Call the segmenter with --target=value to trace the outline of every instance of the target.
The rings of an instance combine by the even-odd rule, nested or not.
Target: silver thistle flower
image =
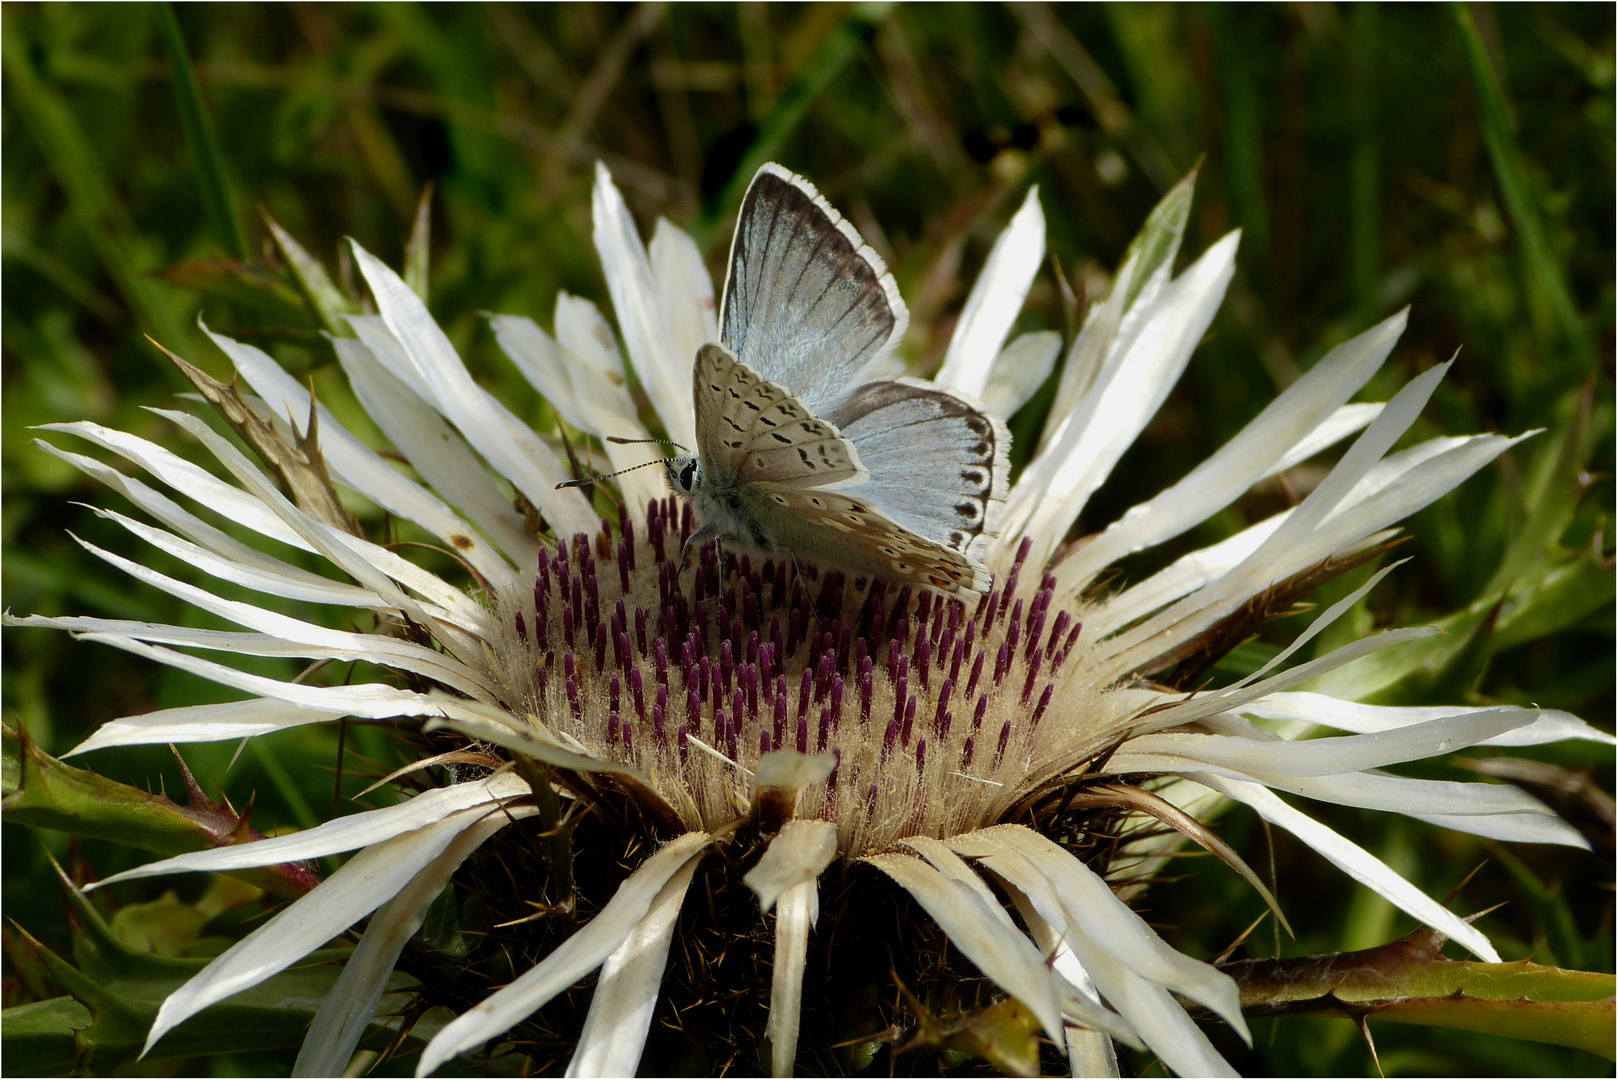
[[[1609,738],[1568,714],[1518,707],[1405,709],[1364,705],[1297,688],[1424,629],[1393,630],[1284,666],[1383,576],[1324,611],[1290,647],[1251,676],[1211,692],[1177,693],[1147,679],[1208,645],[1256,599],[1304,590],[1325,567],[1376,554],[1400,520],[1453,488],[1517,441],[1494,435],[1436,439],[1392,453],[1449,365],[1422,373],[1385,404],[1349,404],[1389,355],[1405,324],[1402,312],[1332,351],[1201,467],[1080,546],[1061,546],[1081,510],[1167,396],[1221,302],[1237,253],[1234,233],[1172,276],[1191,198],[1190,177],[1164,199],[1069,349],[1047,425],[1009,496],[988,594],[965,602],[826,570],[801,577],[789,560],[723,557],[711,546],[682,574],[679,551],[694,522],[652,469],[624,474],[615,523],[572,488],[555,448],[475,383],[424,305],[391,269],[355,246],[380,315],[354,315],[335,350],[362,404],[421,480],[410,479],[340,426],[261,350],[210,332],[250,389],[241,422],[271,428],[341,484],[427,531],[466,563],[481,591],[472,594],[360,535],[338,502],[287,498],[256,464],[194,416],[162,409],[235,477],[232,485],[154,443],[88,423],[52,425],[122,457],[165,487],[264,537],[322,556],[350,580],[315,575],[227,535],[141,479],[48,443],[42,448],[113,487],[165,527],[104,513],[207,575],[274,596],[375,612],[375,632],[338,631],[220,596],[86,543],[110,563],[244,629],[226,632],[92,618],[8,618],[9,624],[63,628],[245,692],[245,700],[113,720],[78,748],[235,739],[336,719],[420,718],[555,770],[567,799],[619,799],[669,840],[639,865],[594,918],[532,968],[444,1027],[424,1050],[421,1074],[511,1028],[593,971],[601,971],[569,1074],[632,1075],[641,1057],[684,895],[703,857],[746,820],[772,840],[745,879],[776,917],[769,1031],[775,1073],[793,1071],[804,965],[821,874],[836,861],[871,863],[909,893],[975,967],[1026,1006],[1079,1072],[1117,1075],[1111,1039],[1149,1048],[1182,1075],[1230,1072],[1174,995],[1205,1005],[1247,1036],[1233,981],[1165,943],[1089,865],[1024,821],[1045,796],[1084,785],[1091,802],[1166,821],[1220,852],[1264,892],[1262,883],[1198,821],[1226,799],[1247,804],[1407,912],[1486,959],[1498,959],[1486,938],[1369,854],[1274,794],[1390,811],[1486,836],[1583,846],[1584,840],[1537,801],[1510,786],[1414,780],[1378,771],[1466,746]],[[228,950],[165,1001],[146,1045],[205,1007],[266,979],[369,915],[363,937],[309,1032],[296,1072],[331,1075],[347,1064],[403,948],[462,861],[512,820],[556,813],[544,771],[503,769],[300,833],[162,860],[110,879],[253,867],[357,851],[341,869]],[[595,235],[627,356],[669,436],[692,442],[691,358],[716,333],[713,288],[695,243],[664,220],[646,246],[604,168],[594,192]],[[1044,254],[1044,216],[1031,190],[971,291],[936,381],[1011,415],[1047,380],[1063,344],[1053,332],[1006,339]],[[588,300],[560,295],[551,336],[525,317],[491,319],[503,349],[569,427],[596,437],[647,438],[612,328]],[[1249,488],[1357,433],[1354,443],[1299,505],[1117,592],[1096,585],[1115,560],[1186,533]],[[179,649],[374,663],[409,684],[315,685],[262,678]],[[1107,869],[1144,878],[1171,853],[1175,835],[1123,845]],[[602,443],[612,468],[627,469],[656,457],[643,446]],[[1013,899],[1020,927],[987,883]]]

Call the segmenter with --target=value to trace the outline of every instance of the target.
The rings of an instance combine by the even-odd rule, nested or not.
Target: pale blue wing
[[[825,416],[854,447],[870,479],[850,490],[907,530],[944,547],[979,560],[997,533],[1006,495],[1010,438],[1004,422],[934,385],[908,380],[877,380],[857,387]]]
[[[856,230],[805,180],[773,163],[760,168],[745,196],[734,235],[720,318],[721,342],[764,379],[786,388],[814,415],[819,416],[872,371],[903,336],[909,318],[896,286],[879,256],[864,244]]]

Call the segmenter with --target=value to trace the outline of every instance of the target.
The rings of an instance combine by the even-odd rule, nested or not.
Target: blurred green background
[[[1549,429],[1410,522],[1412,561],[1379,587],[1351,626],[1416,623],[1472,606],[1447,663],[1386,688],[1383,700],[1536,702],[1613,726],[1614,9],[1610,6],[741,5],[181,5],[174,38],[154,5],[5,5],[3,46],[3,591],[9,611],[208,623],[80,550],[69,532],[174,571],[79,503],[126,507],[32,445],[31,425],[86,419],[192,449],[145,406],[173,406],[183,386],[143,334],[222,374],[193,320],[264,345],[363,432],[327,343],[266,242],[262,206],[339,274],[339,239],[349,235],[397,266],[424,186],[433,185],[429,304],[481,380],[536,423],[547,410],[499,353],[480,312],[527,313],[547,325],[558,288],[610,305],[589,237],[592,166],[606,161],[647,234],[659,214],[693,231],[720,277],[736,198],[759,162],[773,158],[812,178],[892,265],[913,315],[906,357],[922,373],[938,362],[971,279],[1028,184],[1039,183],[1053,260],[1037,281],[1020,328],[1070,328],[1072,292],[1095,294],[1159,194],[1203,161],[1183,261],[1235,226],[1244,231],[1234,285],[1184,380],[1084,516],[1085,532],[1183,475],[1330,347],[1409,303],[1411,328],[1365,399],[1380,400],[1417,371],[1461,353],[1413,436]],[[1500,845],[1355,810],[1322,815],[1440,897],[1488,859],[1459,902],[1468,911],[1505,901],[1484,923],[1507,957],[1612,971],[1612,753],[1581,746],[1544,748],[1531,784],[1592,836],[1594,853]],[[50,631],[6,632],[3,715],[59,755],[107,719],[223,696],[193,679]],[[256,800],[259,829],[308,825],[333,807],[334,732],[303,730],[261,741],[231,765],[233,746],[186,749],[207,791]],[[1279,944],[1266,925],[1238,956],[1363,948],[1409,930],[1410,921],[1283,836],[1275,837],[1280,894],[1301,937]],[[1610,1063],[1572,1051],[1455,1032],[1372,1025],[1388,1074],[1610,1074]],[[5,825],[5,914],[60,947],[69,924],[43,848],[102,876],[146,858],[130,849]],[[1190,953],[1211,956],[1261,911],[1259,899],[1222,869],[1193,860],[1146,898],[1145,914]],[[1244,1073],[1375,1074],[1365,1043],[1346,1020],[1258,1022],[1254,1050],[1221,1043]],[[1157,561],[1272,514],[1314,477],[1307,468],[1247,497]],[[172,756],[151,748],[91,755],[95,771],[154,789],[181,785]],[[237,1055],[151,1068],[235,1075],[286,1070],[290,1058]],[[5,1004],[56,992],[24,963],[8,928]],[[200,138],[173,60],[183,42],[218,141]],[[1271,865],[1265,834],[1248,815],[1231,814],[1226,832],[1257,868]],[[1566,496],[1552,536],[1526,552],[1518,542],[1554,491]],[[1288,621],[1237,653],[1220,670],[1247,670],[1299,625]],[[399,750],[378,732],[359,733],[350,749],[391,767]],[[1042,395],[1012,425],[1037,431]],[[157,897],[156,885],[120,890],[123,903]]]

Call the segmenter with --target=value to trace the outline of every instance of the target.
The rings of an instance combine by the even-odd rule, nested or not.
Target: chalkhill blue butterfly
[[[720,313],[720,343],[703,345],[694,361],[693,380],[698,455],[665,463],[672,485],[691,499],[700,527],[691,540],[714,538],[767,552],[789,551],[832,565],[946,592],[987,591],[990,578],[982,558],[996,535],[1007,489],[1009,433],[1002,420],[938,386],[914,379],[886,377],[909,316],[885,263],[808,181],[773,163],[760,168],[745,195],[734,235]]]
[[[908,312],[883,261],[810,182],[771,162],[760,167],[745,195],[732,243],[719,320],[720,341],[699,348],[693,370],[697,455],[664,461],[671,485],[690,499],[700,527],[689,537],[687,549],[710,539],[770,553],[788,552],[838,567],[949,593],[987,591],[991,580],[983,558],[996,537],[1007,493],[1010,436],[1004,421],[939,385],[893,374],[903,368],[892,356],[908,325]]]

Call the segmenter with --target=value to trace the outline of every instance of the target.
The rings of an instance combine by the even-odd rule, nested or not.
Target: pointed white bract
[[[295,1062],[293,1077],[324,1077],[342,1074],[376,1011],[399,956],[408,940],[414,935],[453,874],[471,853],[513,819],[533,813],[531,808],[522,808],[510,818],[498,812],[484,817],[457,835],[445,850],[428,864],[372,916],[359,942],[315,1016]]]
[[[1096,376],[1096,381],[1053,438],[1051,446],[1032,461],[1008,499],[1006,517],[1007,535],[1029,537],[1033,542],[1033,562],[1042,566],[1091,496],[1167,397],[1217,310],[1234,270],[1238,233],[1222,239],[1162,291],[1128,349],[1117,350]]]
[[[566,1075],[580,1077],[618,1077],[636,1074],[653,1017],[681,906],[699,862],[694,857],[673,874],[654,898],[646,914],[617,949],[603,962],[589,1012]]]
[[[441,499],[405,477],[352,435],[322,406],[317,406],[317,450],[335,477],[398,516],[418,523],[445,543],[450,544],[484,576],[504,577],[510,573],[510,565],[485,543]],[[203,331],[228,356],[239,373],[279,417],[305,438],[310,420],[311,395],[263,351],[215,333],[202,324]]]
[[[1315,725],[1360,733],[1382,731],[1446,717],[1471,714],[1485,710],[1460,706],[1382,706],[1344,700],[1317,693],[1300,691],[1273,694],[1243,706],[1241,711],[1250,716],[1279,721],[1288,721],[1309,726],[1287,732],[1290,738],[1312,730]],[[1593,741],[1611,745],[1618,744],[1613,735],[1599,730],[1569,713],[1558,710],[1531,709],[1532,718],[1528,723],[1484,740],[1481,745],[1500,746],[1527,746],[1572,739]]]
[[[707,833],[691,833],[670,842],[643,863],[622,885],[598,915],[533,968],[447,1025],[431,1041],[423,1052],[416,1075],[427,1076],[447,1060],[507,1030],[599,966],[627,940],[647,917],[666,884],[704,851],[713,838]]]
[[[1064,938],[1083,964],[1084,953],[1099,948],[1140,976],[1163,985],[1205,1005],[1227,1020],[1246,1038],[1246,1026],[1240,1012],[1238,991],[1229,977],[1174,950],[1126,906],[1118,902],[1105,882],[1077,859],[1050,840],[1022,826],[999,826],[952,838],[950,846],[961,853],[982,859],[984,864],[1009,879],[1033,899],[1046,895],[1060,899],[1060,921],[1053,924],[1065,928]]]
[[[440,856],[461,834],[491,813],[482,807],[453,812],[436,822],[365,848],[314,890],[298,899],[230,948],[166,998],[155,1019],[142,1052],[142,1057],[170,1030],[208,1006],[255,985],[289,967],[405,889],[417,873]]]
[[[248,738],[306,724],[333,721],[343,716],[341,712],[313,709],[264,698],[253,698],[242,701],[173,708],[108,721],[63,757],[68,757],[113,746],[222,741]]]
[[[659,311],[668,332],[673,356],[688,365],[702,345],[719,339],[715,290],[700,250],[691,237],[666,219],[658,218],[648,252]]]
[[[1001,876],[1038,918],[1057,932],[1099,994],[1116,1009],[1136,1037],[1181,1075],[1235,1075],[1205,1036],[1170,995],[1164,985],[1136,973],[1128,963],[1118,958],[1106,940],[1087,931],[1085,920],[1073,918],[1068,900],[1059,893],[1058,887],[1025,856],[1013,850],[999,850],[982,861]],[[1102,909],[1128,909],[1109,892]],[[1238,1029],[1246,1036],[1245,1023]],[[999,847],[991,840],[989,850]],[[1061,857],[1071,860],[1065,851]]]
[[[461,511],[515,561],[526,567],[537,550],[537,541],[526,533],[521,515],[514,510],[510,494],[503,489],[459,433],[411,385],[379,360],[364,340],[357,338],[334,338],[333,348],[358,399],[387,438],[431,488]],[[362,334],[369,333],[372,341],[397,346],[377,316],[351,319]]]
[[[528,793],[528,784],[510,773],[504,773],[482,780],[432,790],[392,806],[341,817],[307,830],[241,844],[186,853],[116,874],[91,885],[91,889],[129,880],[179,872],[220,872],[310,860],[363,848],[436,824],[460,812],[483,808],[487,812]]]
[[[1052,1039],[1060,1039],[1062,1030],[1059,990],[1034,944],[1017,929],[995,898],[970,871],[951,876],[920,858],[900,853],[870,856],[867,860],[907,891],[941,927],[951,942],[981,971],[1030,1009]]]
[[[559,529],[586,532],[596,523],[583,496],[570,489],[558,491],[555,485],[569,478],[553,452],[513,414],[474,383],[445,334],[432,319],[421,299],[386,265],[354,243],[355,260],[375,296],[383,319],[398,341],[421,386],[438,409],[494,467],[510,480],[535,506],[545,511]]]
[[[1201,772],[1188,777],[1254,809],[1266,820],[1285,829],[1350,875],[1423,923],[1442,932],[1487,962],[1499,962],[1500,957],[1481,932],[1428,897],[1379,859],[1327,827],[1293,808],[1259,784],[1250,781],[1226,779]]]
[[[784,824],[756,866],[742,879],[758,894],[762,911],[776,910],[776,945],[767,1033],[772,1042],[772,1069],[774,1076],[792,1076],[796,1053],[803,971],[806,960],[809,933],[818,918],[819,908],[817,879],[837,854],[836,829],[828,822],[794,820]]]
[[[827,821],[791,821],[783,825],[756,866],[743,877],[744,882],[758,894],[761,911],[768,912],[780,896],[798,886],[813,883],[837,855],[836,829]]]
[[[630,213],[605,167],[598,163],[592,202],[595,246],[600,257],[620,331],[637,376],[645,386],[660,420],[672,439],[688,447],[696,446],[691,371],[695,355],[679,353],[676,347],[690,343],[688,333],[681,342],[673,339],[665,323],[652,268]],[[680,258],[665,253],[665,280],[689,268],[689,252]],[[674,307],[677,287],[670,281],[664,289]],[[712,294],[711,280],[705,293],[711,310]],[[705,333],[707,324],[697,324]]]
[[[1006,346],[995,359],[981,398],[984,410],[1008,419],[1018,412],[1046,382],[1053,370],[1062,345],[1061,335],[1053,331],[1036,331],[1020,335]]]
[[[974,398],[982,397],[1002,347],[1024,303],[1029,288],[1043,260],[1045,249],[1045,222],[1036,186],[1030,188],[1020,209],[996,241],[958,319],[942,366],[936,376],[937,382]]]
[[[1172,538],[1223,509],[1257,481],[1294,456],[1305,457],[1326,447],[1310,441],[1379,369],[1406,325],[1407,312],[1402,312],[1329,353],[1283,393],[1222,448],[1163,494],[1130,510],[1096,540],[1062,563],[1058,582],[1081,584],[1123,556]],[[1361,411],[1329,428],[1327,436],[1344,437],[1348,424],[1368,415]]]
[[[1398,450],[1449,365],[1422,372],[1385,403],[1351,402],[1390,356],[1407,322],[1402,311],[1331,350],[1201,466],[1077,544],[1073,526],[1190,363],[1235,271],[1235,232],[1173,274],[1191,206],[1192,176],[1164,196],[1067,350],[1054,330],[1011,336],[1044,255],[1044,214],[1032,189],[995,244],[962,309],[936,380],[1009,417],[1054,382],[1054,404],[984,553],[994,591],[968,604],[823,577],[801,610],[786,583],[796,556],[752,564],[748,580],[699,550],[681,566],[687,522],[656,467],[615,477],[622,517],[603,522],[597,493],[558,488],[570,450],[587,468],[627,469],[665,456],[649,432],[694,446],[693,360],[718,335],[714,286],[695,241],[660,219],[648,245],[604,166],[595,175],[592,224],[616,326],[589,299],[559,294],[549,333],[529,317],[490,316],[499,346],[555,413],[554,430],[538,433],[475,381],[421,299],[379,259],[353,248],[379,314],[345,316],[354,335],[331,339],[339,362],[392,456],[315,404],[314,443],[333,483],[419,529],[467,571],[440,577],[400,546],[296,503],[235,443],[189,412],[154,409],[212,456],[207,469],[145,439],[85,422],[45,426],[122,458],[119,467],[41,441],[44,451],[110,488],[153,523],[111,508],[99,514],[196,574],[186,581],[89,542],[97,558],[233,629],[85,617],[5,616],[6,626],[62,629],[251,696],[111,720],[72,753],[126,745],[234,740],[337,719],[416,722],[475,741],[480,760],[516,755],[621,792],[672,841],[645,859],[593,918],[534,967],[440,1030],[422,1054],[422,1074],[500,1034],[600,968],[569,1076],[632,1075],[640,1065],[684,899],[705,850],[733,834],[737,821],[784,822],[744,878],[774,922],[776,946],[768,1030],[775,1073],[792,1070],[820,876],[835,859],[868,862],[911,896],[974,967],[1031,1011],[1077,1075],[1118,1075],[1114,1040],[1148,1048],[1177,1073],[1220,1076],[1231,1071],[1178,999],[1202,1004],[1247,1038],[1234,983],[1214,968],[1174,950],[1127,906],[1183,839],[1162,829],[1128,831],[1150,811],[1218,851],[1207,822],[1230,802],[1245,804],[1396,905],[1486,959],[1497,959],[1485,935],[1291,802],[1297,798],[1392,813],[1501,841],[1586,846],[1578,832],[1517,787],[1400,777],[1382,770],[1472,747],[1615,740],[1569,713],[1533,708],[1363,705],[1328,692],[1369,693],[1374,653],[1437,633],[1411,626],[1320,649],[1323,631],[1362,604],[1385,570],[1328,607],[1267,665],[1224,685],[1180,695],[1149,681],[1264,594],[1391,540],[1401,522],[1503,454],[1518,440],[1499,435],[1438,437]],[[162,859],[107,880],[253,868],[356,852],[338,872],[217,958],[164,1002],[147,1048],[187,1017],[284,969],[375,911],[298,1058],[300,1075],[340,1071],[370,1023],[399,953],[457,867],[503,823],[537,812],[526,780],[499,770],[293,834]],[[1117,789],[1124,776],[1152,778],[1132,803],[1110,867],[1089,866],[1034,830],[1001,823],[1035,791],[1084,779]],[[1354,437],[1300,504],[1182,557],[1140,582],[1099,585],[1119,560],[1191,533],[1258,484]],[[208,331],[250,389],[242,401],[293,447],[311,437],[310,391],[261,350]],[[231,665],[236,656],[369,663],[409,682],[264,677]],[[865,606],[880,614],[883,637],[855,637]],[[903,375],[892,355],[870,370]]]

